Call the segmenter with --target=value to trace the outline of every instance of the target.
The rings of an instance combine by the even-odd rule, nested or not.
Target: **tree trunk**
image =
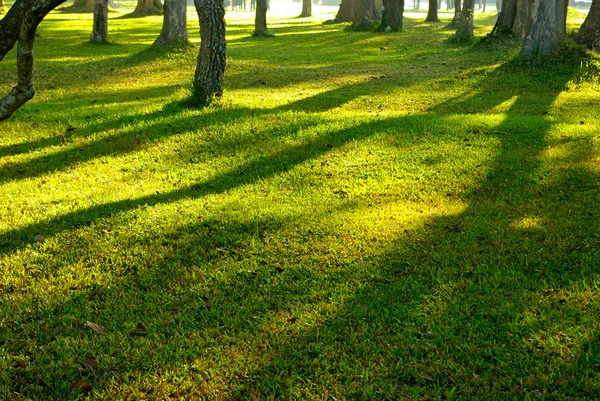
[[[502,10],[499,16],[498,27],[496,34],[505,34],[512,33],[516,12],[517,0],[504,0],[502,4]]]
[[[93,29],[91,37],[90,42],[95,43],[108,43],[108,0],[95,0],[95,4],[93,25]]]
[[[312,16],[312,0],[302,0],[302,11],[300,15],[301,18],[310,17]]]
[[[224,4],[223,0],[195,0],[195,6],[199,17],[201,44],[194,78],[193,89],[193,95],[196,101],[202,105],[207,105],[213,102],[214,98],[222,96],[223,88],[223,82],[226,60],[225,21],[224,17],[225,13]],[[265,4],[264,0],[259,0]]]
[[[135,10],[131,13],[126,16],[131,17],[139,17],[153,15],[162,15],[164,11],[163,4],[162,6],[161,0],[138,0]]]
[[[339,22],[353,22],[354,18],[354,13],[356,0],[342,0],[337,14],[335,20]]]
[[[593,0],[590,10],[587,16],[575,38],[575,42],[583,45],[595,51],[599,51],[598,47],[598,43],[600,39],[600,0]]]
[[[188,39],[186,21],[186,14],[187,0],[165,0],[164,5],[164,15],[163,24],[161,32],[153,45],[157,46],[180,47],[188,44]]]
[[[531,17],[532,10],[533,0],[516,0],[516,9],[515,16],[512,29],[512,33],[519,38],[524,39],[526,35],[529,30],[531,22]],[[543,0],[546,1],[554,1],[552,0]]]
[[[256,0],[256,6],[255,27],[254,36],[268,36],[267,31],[267,0]]]
[[[0,102],[0,121],[9,117],[19,108],[34,96],[33,65],[33,48],[37,26],[50,11],[62,4],[66,0],[34,0],[27,2],[17,0],[6,15],[0,22],[0,61],[13,47],[18,40],[17,53],[17,62],[18,84]],[[13,29],[13,32],[7,32],[7,30]]]
[[[425,22],[440,22],[439,18],[438,17],[438,5],[437,0],[429,0],[429,5],[427,17],[426,16]]]
[[[454,16],[452,20],[449,24],[448,27],[453,28],[457,28],[459,24],[462,7],[461,6],[461,0],[456,0],[455,3],[455,11]]]
[[[466,41],[474,39],[473,26],[474,0],[464,0],[462,10],[460,16],[456,33],[456,39],[460,41]]]
[[[560,41],[564,39],[566,27],[566,16],[564,0],[534,0],[531,15],[531,27],[526,36],[521,52],[521,56],[530,57],[537,55],[547,56],[553,53]]]
[[[95,0],[75,0],[72,6],[64,8],[61,12],[68,13],[93,13],[95,6]]]
[[[398,31],[402,30],[403,24],[403,16],[405,3],[404,0],[383,0],[384,11],[382,13],[381,28],[384,30]]]
[[[352,25],[354,30],[363,30],[372,28],[375,24],[381,20],[381,14],[382,0],[356,0],[355,5],[353,25]]]

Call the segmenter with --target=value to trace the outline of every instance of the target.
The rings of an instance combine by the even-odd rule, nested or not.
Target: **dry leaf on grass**
[[[107,332],[106,328],[100,325],[96,324],[92,322],[87,321],[86,324],[86,325],[94,331],[100,334],[107,334],[108,330]]]
[[[91,358],[89,358],[87,359],[81,363],[84,368],[91,370],[96,370],[98,367],[98,362],[95,360]]]
[[[556,384],[560,386],[561,386],[565,385],[568,381],[568,377],[566,376],[561,376],[556,380]]]
[[[138,323],[134,331],[130,332],[130,335],[135,336],[143,336],[147,335],[147,329],[140,323]]]
[[[92,388],[90,384],[85,382],[79,381],[72,384],[71,389],[79,390],[80,391],[84,393],[90,392]]]

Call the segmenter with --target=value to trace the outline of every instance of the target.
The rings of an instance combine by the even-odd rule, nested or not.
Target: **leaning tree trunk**
[[[452,20],[447,27],[452,28],[457,28],[459,24],[462,7],[461,8],[462,1],[460,0],[456,0],[455,3],[455,11],[454,16]]]
[[[460,16],[456,33],[456,40],[463,41],[474,39],[473,26],[474,0],[464,0],[462,10]]]
[[[301,18],[310,17],[312,16],[312,0],[303,0],[302,3],[302,11],[300,15]]]
[[[577,34],[574,39],[577,43],[581,44],[595,51],[600,51],[600,0],[593,0],[590,10],[578,33]]]
[[[381,20],[381,16],[380,9],[381,11],[382,0],[356,0],[355,5],[353,24],[352,26],[354,30],[361,30],[368,29],[374,26],[377,22]]]
[[[524,42],[521,52],[521,56],[528,57],[532,57],[536,55],[540,55],[544,56],[552,54],[558,45],[565,37],[566,23],[566,16],[564,0],[534,0],[531,15],[531,26]]]
[[[91,37],[90,42],[95,43],[108,43],[108,0],[95,0],[94,18],[93,25],[93,29]]]
[[[202,105],[208,105],[217,97],[222,96],[224,74],[226,62],[225,20],[224,18],[225,12],[223,0],[195,0],[195,6],[199,17],[201,44],[193,85],[193,95],[196,101]]]
[[[387,31],[400,31],[403,26],[403,17],[405,1],[403,0],[383,0],[384,12],[382,13],[381,28]]]
[[[135,10],[131,13],[126,16],[129,17],[139,17],[153,15],[162,15],[164,11],[163,4],[162,6],[161,0],[138,0]]]
[[[425,22],[438,22],[440,21],[438,15],[438,4],[437,0],[429,0],[429,5],[427,17],[426,16]]]
[[[0,121],[9,117],[19,108],[34,96],[33,65],[33,48],[37,26],[50,11],[62,4],[66,0],[34,0],[26,2],[21,0],[17,0],[4,18],[0,22],[0,61],[13,47],[18,40],[17,53],[17,65],[18,83],[0,102]],[[13,32],[16,27],[17,35]],[[12,29],[13,33],[6,31]]]
[[[188,45],[188,39],[186,23],[186,16],[187,0],[165,0],[164,5],[164,16],[162,29],[160,34],[153,44],[155,46],[159,46],[178,47]]]
[[[267,0],[256,0],[256,8],[255,23],[255,27],[254,36],[267,36]]]
[[[354,13],[356,0],[341,0],[340,7],[336,16],[335,20],[339,22],[353,22],[354,18]]]

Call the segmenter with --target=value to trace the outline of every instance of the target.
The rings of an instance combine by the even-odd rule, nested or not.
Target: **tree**
[[[356,0],[355,5],[353,23],[353,30],[359,30],[368,29],[372,27],[381,20],[381,14],[382,0]]]
[[[593,0],[590,10],[579,31],[575,37],[575,42],[584,45],[590,49],[596,51],[600,51],[600,0]]]
[[[63,12],[70,13],[93,13],[95,8],[95,0],[75,0],[72,6],[64,8]]]
[[[300,15],[301,18],[310,17],[312,16],[312,0],[303,0],[302,3],[302,11]]]
[[[531,20],[532,0],[504,0],[502,3],[502,12],[500,13],[498,23],[494,35],[501,35],[512,34],[522,39],[525,38],[526,33],[528,32]]]
[[[18,83],[0,102],[0,121],[10,117],[18,108],[34,97],[33,64],[34,59],[33,48],[36,30],[38,25],[50,11],[62,4],[66,0],[16,0],[12,7],[0,22],[0,62],[17,42],[17,65]]]
[[[521,52],[521,56],[530,57],[537,55],[547,56],[553,53],[559,43],[564,39],[566,28],[566,9],[564,0],[534,0],[531,13],[531,26],[525,38]]]
[[[453,28],[457,28],[460,20],[461,10],[462,10],[461,3],[462,5],[461,0],[456,0],[455,3],[455,11],[454,16],[452,20],[449,24],[448,27]]]
[[[473,26],[474,0],[464,0],[462,9],[458,23],[456,34],[455,36],[457,40],[462,41],[466,41],[474,39]]]
[[[173,47],[184,46],[188,44],[188,39],[186,21],[186,12],[187,4],[186,0],[165,0],[164,5],[164,15],[163,24],[161,32],[153,45],[156,46],[166,46]]]
[[[164,11],[163,4],[162,6],[161,0],[138,0],[135,10],[131,13],[126,16],[130,18],[146,16],[153,15],[162,15]]]
[[[95,43],[108,43],[108,0],[95,0],[93,28],[91,37],[90,42]]]
[[[255,27],[254,36],[268,36],[267,29],[267,19],[266,15],[268,6],[267,5],[267,0],[257,0],[256,4]]]
[[[404,0],[383,0],[384,12],[382,12],[381,28],[385,30],[389,29],[393,31],[398,31],[402,29],[403,25],[403,17],[405,2]]]
[[[429,4],[427,18],[426,16],[425,22],[440,22],[438,15],[438,1],[436,0],[429,0]]]
[[[354,13],[356,0],[341,0],[340,7],[336,16],[335,20],[339,22],[353,22],[354,18]]]
[[[225,13],[224,4],[223,0],[194,0],[199,19],[201,43],[193,84],[193,95],[196,101],[202,105],[207,105],[211,103],[215,97],[221,97],[223,90],[223,82],[226,60],[225,21],[224,17]],[[260,0],[259,3],[265,1]]]

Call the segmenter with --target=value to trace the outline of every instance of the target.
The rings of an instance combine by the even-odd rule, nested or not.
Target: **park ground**
[[[569,45],[551,60],[519,61],[519,41],[511,39],[462,45],[451,42],[452,30],[444,28],[452,14],[442,13],[443,23],[423,23],[424,13],[408,11],[403,33],[350,32],[345,24],[323,23],[334,16],[335,8],[318,8],[314,18],[298,19],[300,5],[295,9],[274,11],[269,27],[274,38],[252,38],[253,18],[249,12],[228,12],[228,61],[223,98],[213,107],[190,108],[189,99],[199,40],[197,19],[190,6],[189,31],[193,46],[168,52],[149,48],[159,32],[162,18],[118,19],[126,10],[112,12],[109,27],[112,45],[89,45],[92,16],[53,13],[41,24],[36,45],[36,97],[0,126],[0,400],[298,400],[503,399],[592,400],[600,395],[600,89],[597,58],[580,59],[581,51]],[[0,91],[6,94],[15,80],[14,53],[0,64]],[[478,39],[490,31],[496,13],[478,14],[475,22]],[[583,14],[570,11],[569,32],[581,25]]]

